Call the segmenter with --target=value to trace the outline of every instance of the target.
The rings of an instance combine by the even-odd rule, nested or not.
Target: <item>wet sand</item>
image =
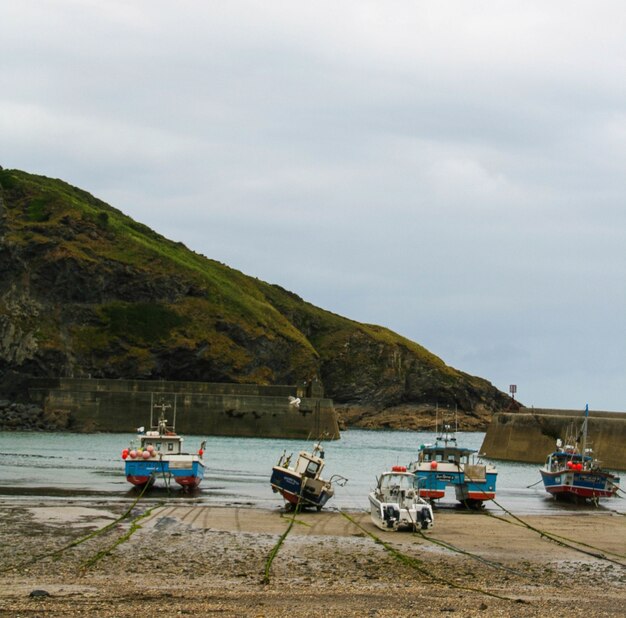
[[[117,503],[84,506],[17,502],[0,507],[0,616],[146,616],[163,615],[280,617],[297,615],[391,617],[433,615],[483,616],[621,616],[626,603],[626,517],[620,514],[594,513],[523,517],[524,521],[539,530],[586,542],[585,554],[562,546],[508,517],[503,521],[481,513],[435,512],[435,527],[425,535],[385,532],[374,527],[367,513],[299,512],[269,570],[269,582],[265,577],[268,557],[291,522],[292,514],[249,508],[138,504],[129,516],[106,531],[56,555],[24,562],[62,548],[120,517],[126,507]],[[46,591],[46,596],[29,596],[36,590]],[[435,543],[447,543],[466,554]]]

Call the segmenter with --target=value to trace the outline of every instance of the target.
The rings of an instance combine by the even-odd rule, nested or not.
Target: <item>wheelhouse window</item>
[[[311,478],[314,478],[316,474],[319,467],[319,464],[315,462],[311,461],[310,461],[305,471],[305,475]]]

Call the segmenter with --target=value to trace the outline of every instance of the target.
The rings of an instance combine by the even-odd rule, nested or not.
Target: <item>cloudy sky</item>
[[[319,1],[3,0],[0,15],[0,166],[66,179],[171,238],[248,274],[292,290],[313,304],[359,321],[383,325],[423,345],[456,368],[486,378],[503,391],[517,383],[519,401],[533,406],[626,411],[626,5],[623,1],[495,0]]]

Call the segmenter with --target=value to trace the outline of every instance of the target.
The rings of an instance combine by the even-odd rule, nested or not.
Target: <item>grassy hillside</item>
[[[509,400],[486,381],[456,371],[421,346],[381,327],[357,323],[309,304],[291,292],[250,277],[219,262],[200,255],[164,237],[84,191],[61,181],[14,170],[0,170],[0,393],[11,396],[27,376],[80,376],[225,381],[268,384],[296,383],[317,377],[335,401],[372,414],[394,407],[453,405],[472,414],[491,412]]]

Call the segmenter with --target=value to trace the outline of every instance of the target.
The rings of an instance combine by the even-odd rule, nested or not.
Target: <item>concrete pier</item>
[[[171,422],[175,419],[176,430],[182,434],[306,439],[340,439],[339,429],[332,400],[324,398],[321,386],[312,383],[307,386],[266,386],[243,384],[61,378],[53,381],[34,381],[30,389],[31,399],[42,403],[45,415],[61,421],[61,425],[72,431],[132,432],[139,426],[149,426],[152,402],[162,402],[168,405],[167,419]],[[290,404],[289,397],[300,398],[299,406]]]
[[[547,454],[553,451],[558,437],[565,441],[567,436],[580,431],[584,418],[584,411],[529,408],[522,408],[517,412],[502,412],[494,415],[486,433],[480,452],[490,458],[539,464],[544,462]],[[626,470],[626,413],[589,411],[587,446],[593,448],[594,454],[607,469]]]

